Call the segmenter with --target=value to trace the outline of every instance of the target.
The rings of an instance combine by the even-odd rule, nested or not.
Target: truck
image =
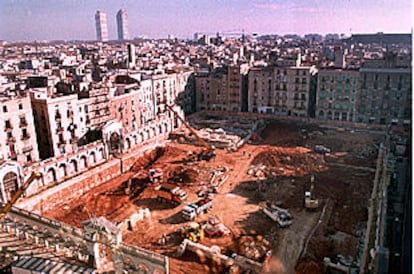
[[[262,209],[263,213],[275,222],[276,222],[278,226],[282,228],[286,228],[290,226],[292,223],[293,218],[291,214],[285,209],[275,206],[271,206],[269,207],[263,207]]]
[[[155,190],[157,194],[157,199],[161,201],[165,201],[174,204],[180,204],[187,200],[187,195],[186,191],[181,189],[179,186],[168,184],[163,184],[156,187]]]
[[[185,220],[193,221],[197,215],[199,215],[203,213],[207,213],[207,212],[213,205],[213,199],[209,197],[206,197],[194,203],[191,203],[185,206],[182,210],[182,214]]]

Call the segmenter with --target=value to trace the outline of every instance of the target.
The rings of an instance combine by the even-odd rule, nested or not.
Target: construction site
[[[134,160],[130,168],[119,176],[86,190],[79,197],[44,207],[41,211],[42,216],[79,228],[83,228],[85,220],[104,217],[120,229],[123,242],[131,246],[137,246],[169,257],[169,273],[324,273],[328,266],[347,274],[351,269],[357,269],[363,253],[368,216],[369,199],[372,191],[380,143],[385,139],[384,135],[379,131],[360,129],[337,125],[323,125],[301,120],[284,121],[266,117],[248,116],[222,116],[218,114],[198,113],[188,118],[191,126],[184,124],[176,131],[171,133],[168,141]],[[72,192],[70,187],[64,191]]]

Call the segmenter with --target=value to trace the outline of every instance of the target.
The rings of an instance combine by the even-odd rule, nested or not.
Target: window
[[[31,162],[32,160],[32,158],[30,152],[26,154],[26,160],[27,162]]]
[[[10,120],[6,120],[5,123],[6,128],[9,129],[11,128],[11,125]]]
[[[3,106],[3,112],[7,112],[8,110],[7,111],[7,106]]]
[[[27,138],[28,137],[27,130],[28,129],[24,128],[22,130],[22,134],[23,138]]]
[[[21,110],[23,109],[23,104],[21,103],[20,102],[18,106],[20,111]]]

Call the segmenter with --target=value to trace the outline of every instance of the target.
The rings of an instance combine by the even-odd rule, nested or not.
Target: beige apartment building
[[[195,77],[196,99],[196,111],[207,110],[230,111],[237,112],[241,111],[242,99],[242,75],[240,66],[234,65],[235,66],[221,67],[216,69],[212,72],[200,72]]]
[[[68,153],[72,153],[77,150],[77,145],[79,138],[81,135],[80,118],[78,104],[78,97],[76,94],[66,95],[53,94],[49,96],[46,89],[32,89],[30,94],[35,122],[40,155],[40,159],[46,159],[52,157],[56,157],[63,156]]]
[[[250,69],[249,73],[248,112],[271,113],[281,115],[306,117],[308,115],[311,69],[310,67],[262,67]]]
[[[344,121],[354,122],[356,117],[356,106],[359,94],[359,70],[343,69],[328,68],[326,69],[320,69],[318,73],[318,81],[316,97],[316,106],[315,111],[316,118],[321,119]]]

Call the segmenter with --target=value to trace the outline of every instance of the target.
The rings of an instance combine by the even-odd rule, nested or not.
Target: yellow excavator
[[[305,198],[304,205],[306,209],[311,211],[315,211],[318,209],[319,205],[319,200],[314,198],[313,196],[314,184],[314,175],[311,175],[311,180],[310,178],[311,183],[309,191],[305,191]]]
[[[187,156],[187,161],[192,161],[197,160],[199,161],[204,160],[209,161],[213,158],[217,156],[216,155],[214,151],[214,147],[210,146],[205,140],[201,138],[191,126],[176,112],[172,107],[167,104],[164,105],[169,109],[169,110],[173,112],[176,117],[183,123],[203,146],[204,147],[202,151],[201,152],[197,154],[192,152],[189,152]]]
[[[26,182],[23,183],[23,184],[16,192],[12,197],[10,201],[1,209],[0,214],[0,222],[15,203],[20,197],[23,193],[34,180],[37,179],[41,178],[42,174],[36,171],[33,171],[32,173]]]
[[[182,237],[189,240],[194,242],[198,242],[204,239],[204,231],[202,225],[196,222],[190,222],[190,223],[181,228],[180,231]]]

